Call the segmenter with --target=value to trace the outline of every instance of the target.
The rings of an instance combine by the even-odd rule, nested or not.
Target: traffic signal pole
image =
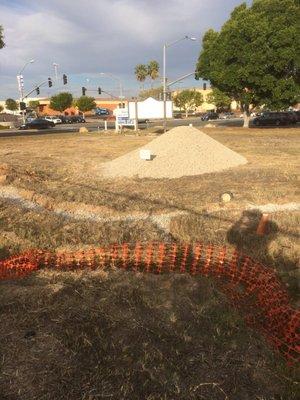
[[[118,99],[119,101],[119,97],[115,96],[109,92],[105,91],[101,88],[101,93],[99,93],[99,88],[96,90],[84,88],[86,90],[84,91],[94,92],[98,92],[98,94],[100,94],[104,93],[115,99]],[[85,95],[84,93],[83,95]]]
[[[42,82],[37,85],[25,95],[24,94],[22,95],[20,103],[23,103],[26,98],[32,93],[38,89],[42,86],[48,83],[49,87],[53,86],[52,85],[52,79],[50,78],[48,78],[48,80]],[[22,107],[22,115],[23,123],[25,123],[24,107],[23,109]]]
[[[25,95],[22,97],[22,101],[26,98],[32,93],[38,89],[42,86],[48,83],[48,80],[47,80],[45,81],[44,81],[41,83],[35,86],[35,88],[33,89]]]
[[[48,84],[49,88],[53,86],[53,81],[52,83],[53,78],[49,77],[48,79],[42,82],[37,85],[25,95],[22,93],[20,101],[20,103],[23,103],[26,98],[35,91],[37,91],[37,94],[39,94],[39,88],[47,84]],[[65,74],[63,74],[63,83],[64,85],[67,84],[67,75]],[[23,111],[22,113],[23,123],[25,123],[25,116]],[[23,108],[22,110],[24,110]]]

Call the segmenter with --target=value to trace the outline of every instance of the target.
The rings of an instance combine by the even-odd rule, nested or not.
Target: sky
[[[59,79],[51,89],[46,86],[41,88],[41,97],[52,95],[63,90],[72,92],[75,97],[80,95],[82,86],[87,87],[87,95],[98,97],[97,87],[118,96],[118,80],[105,75],[101,76],[101,72],[109,73],[120,79],[123,85],[125,95],[131,97],[139,91],[140,84],[135,80],[134,69],[137,64],[147,63],[151,60],[158,60],[162,72],[163,43],[170,43],[186,35],[197,37],[196,41],[185,40],[167,49],[167,76],[170,81],[194,71],[200,51],[203,34],[210,28],[218,30],[228,18],[234,7],[240,4],[243,0],[22,0],[0,0],[0,24],[4,29],[6,47],[0,50],[0,99],[19,98],[16,76],[27,61],[34,59],[34,63],[28,65],[23,72],[25,89],[25,93],[31,90],[34,86],[50,77],[54,78],[53,62],[59,64],[58,69]],[[192,77],[179,83],[176,87],[192,87],[203,85]],[[64,72],[68,77],[68,84],[63,86],[61,77]],[[150,88],[150,81],[146,81],[145,88]]]

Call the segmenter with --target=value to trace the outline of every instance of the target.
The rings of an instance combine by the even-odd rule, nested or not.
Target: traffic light
[[[48,86],[51,87],[52,87],[53,84],[51,79],[49,76],[48,81]]]
[[[203,83],[203,90],[206,90],[207,88],[207,84],[205,83]]]
[[[20,104],[20,110],[26,110],[26,103],[24,102],[20,102],[19,106]]]
[[[40,90],[38,86],[36,89],[36,94],[39,95],[40,94]]]
[[[64,85],[68,83],[67,79],[67,75],[65,74],[63,74],[63,83]]]
[[[100,87],[98,87],[98,94],[101,95],[102,91]]]
[[[82,95],[85,96],[86,94],[86,90],[88,90],[84,87],[82,87]]]

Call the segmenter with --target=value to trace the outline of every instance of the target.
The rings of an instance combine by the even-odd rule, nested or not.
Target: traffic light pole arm
[[[191,73],[186,74],[171,82],[166,84],[167,88],[168,87],[182,80],[183,80],[188,77],[195,74],[195,72],[191,72]]]
[[[119,101],[119,97],[115,96],[112,94],[103,90],[102,88],[101,91],[101,92],[107,94],[113,98],[118,99]],[[92,91],[96,91],[98,90],[94,90],[88,89],[87,90]]]
[[[103,90],[100,90],[104,93],[107,94],[113,98],[120,100],[119,99],[118,97],[113,95],[110,93]]]
[[[33,89],[24,96],[22,97],[22,101],[26,98],[38,88],[39,88],[44,85],[48,83],[48,80],[47,80],[45,81],[44,81],[36,86],[35,87],[34,89]]]

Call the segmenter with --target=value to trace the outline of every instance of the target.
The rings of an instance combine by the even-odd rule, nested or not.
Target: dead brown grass
[[[298,398],[298,386],[294,369],[286,369],[280,358],[273,354],[260,337],[245,327],[241,318],[231,310],[223,296],[210,280],[194,280],[186,276],[162,277],[134,275],[118,272],[107,274],[57,273],[41,271],[28,279],[17,282],[0,283],[1,352],[0,361],[0,390],[3,400],[68,399],[72,400],[121,399],[205,399],[216,400],[265,399],[292,400]],[[250,203],[256,204],[296,202],[299,198],[298,173],[299,129],[255,129],[220,128],[206,130],[207,134],[246,157],[250,163],[242,167],[219,173],[171,180],[134,179],[102,180],[96,173],[100,162],[114,158],[146,143],[154,137],[144,136],[86,135],[71,134],[0,138],[0,156],[2,183],[23,190],[23,196],[44,206],[38,210],[26,209],[16,201],[0,200],[0,258],[29,247],[61,249],[89,247],[104,243],[143,240],[198,240],[236,247],[279,271],[296,304],[298,291],[297,265],[299,257],[299,212],[273,213],[267,236],[259,239],[254,233],[260,213],[243,214]],[[55,204],[69,202],[73,208],[82,203],[100,208],[114,215],[125,213],[146,212],[154,214],[181,210],[187,214],[173,218],[168,233],[150,220],[100,223],[57,216],[51,210]],[[226,191],[234,193],[233,201],[226,205],[220,203],[220,194]],[[244,217],[250,221],[245,230]]]
[[[116,157],[144,144],[154,137],[129,135],[70,134],[5,138],[1,139],[0,162],[6,165],[6,182],[22,190],[22,196],[45,208],[44,212],[24,211],[20,206],[3,201],[0,223],[4,232],[1,239],[3,255],[30,245],[55,249],[68,246],[94,245],[100,242],[172,238],[178,240],[207,240],[220,244],[228,241],[227,233],[240,219],[245,209],[251,204],[259,205],[269,203],[281,204],[299,201],[298,175],[299,129],[260,129],[218,128],[206,129],[206,133],[246,157],[250,161],[247,165],[218,173],[169,180],[137,179],[102,180],[98,173],[99,163]],[[267,241],[258,246],[252,237],[244,238],[246,250],[253,256],[277,268],[282,274],[291,273],[294,277],[299,253],[299,212],[285,212],[272,215],[272,221],[277,227],[275,235],[269,235]],[[74,221],[51,214],[53,207],[62,203],[71,212],[85,205],[85,209],[102,211],[109,215],[130,215],[141,212],[156,214],[173,211],[186,212],[183,216],[173,218],[170,231],[166,233],[150,221],[100,223],[89,221]],[[220,194],[228,190],[234,194],[233,201],[226,205],[220,203]],[[14,237],[7,232],[14,232]]]
[[[228,305],[225,298],[208,279],[195,279],[184,275],[162,276],[131,274],[118,271],[109,273],[63,273],[42,271],[22,281],[2,283],[0,296],[1,312],[0,336],[1,364],[0,386],[3,400],[12,399],[16,400],[59,399],[70,400],[85,399],[94,400],[104,398],[136,400],[183,399],[206,399],[215,400],[256,398],[269,399],[274,398],[295,400],[297,395],[297,385],[295,372],[291,370],[288,376],[281,359],[273,355],[259,336],[245,327],[243,321]]]
[[[240,129],[220,128],[206,130],[212,137],[245,156],[249,161],[248,165],[218,174],[207,174],[197,177],[189,177],[171,180],[135,180],[101,181],[95,171],[101,162],[115,158],[143,144],[154,138],[145,136],[102,136],[98,134],[83,135],[71,134],[39,136],[16,138],[1,138],[0,162],[6,163],[13,169],[7,178],[9,182],[52,196],[58,201],[64,200],[79,201],[94,204],[102,202],[121,203],[126,207],[128,197],[143,195],[143,200],[137,205],[139,209],[147,202],[144,208],[149,206],[146,198],[162,198],[175,202],[202,208],[206,206],[218,205],[220,192],[232,189],[238,202],[255,202],[259,204],[274,200],[278,202],[297,201],[299,190],[296,184],[299,146],[299,129],[281,129],[251,129],[246,133]],[[115,198],[115,202],[110,198],[101,198],[111,191]],[[134,205],[131,201],[127,208],[131,210]],[[117,198],[115,193],[120,194]]]

